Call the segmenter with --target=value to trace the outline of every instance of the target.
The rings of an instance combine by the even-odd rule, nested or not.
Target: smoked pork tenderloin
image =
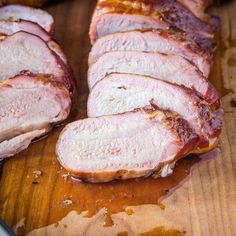
[[[125,32],[110,34],[101,38],[97,40],[93,46],[89,55],[89,65],[94,63],[104,54],[108,52],[117,51],[133,51],[152,52],[156,52],[181,56],[185,58],[195,64],[205,77],[208,77],[209,75],[212,63],[212,55],[208,51],[204,50],[195,42],[182,33],[175,30],[147,30],[145,31],[135,31]]]
[[[11,35],[20,31],[22,31],[39,36],[42,39],[48,44],[49,48],[55,52],[57,54],[67,67],[69,67],[69,65],[66,57],[64,53],[60,47],[52,38],[52,36],[39,25],[36,23],[29,21],[21,20],[13,21],[5,20],[1,20],[0,23],[0,34],[3,35]]]
[[[54,29],[54,20],[52,16],[45,11],[38,9],[20,5],[8,5],[0,8],[0,20],[10,20],[15,21],[20,20],[20,19],[34,22],[38,24],[49,33],[53,33]]]
[[[89,96],[87,107],[88,117],[97,117],[107,115],[109,115],[131,111],[137,108],[142,108],[151,104],[157,108],[165,110],[167,109],[176,112],[186,120],[194,131],[198,134],[201,140],[199,147],[207,147],[216,141],[221,131],[221,126],[222,126],[220,118],[216,112],[213,112],[209,105],[194,91],[183,86],[181,86],[160,80],[145,76],[126,74],[119,74],[115,73],[107,76],[98,82],[93,88]]]
[[[0,42],[0,67],[5,69],[0,71],[0,82],[3,81],[20,73],[23,71],[29,71],[35,74],[41,73],[42,74],[48,74],[52,75],[55,80],[63,83],[71,92],[73,89],[73,81],[70,72],[68,68],[58,56],[48,47],[47,43],[43,41],[40,37],[24,32],[18,32],[9,36],[2,36]]]
[[[106,182],[115,179],[126,179],[147,176],[158,170],[163,177],[171,173],[173,167],[175,162],[193,151],[196,147],[198,143],[198,136],[189,127],[187,122],[173,112],[167,111],[137,110],[137,111],[116,115],[85,119],[74,122],[67,125],[62,132],[57,143],[56,151],[61,165],[69,171],[75,176],[87,181],[94,182]]]
[[[107,53],[100,57],[97,62],[91,65],[88,72],[88,83],[90,91],[96,83],[107,75],[111,73],[126,73],[144,75],[151,76],[155,78],[186,86],[187,87],[195,90],[210,104],[217,104],[219,98],[217,92],[210,82],[205,78],[195,65],[194,65],[187,60],[179,56],[162,54],[163,53],[150,53],[130,51],[119,51]]]
[[[27,147],[32,139],[41,136],[46,133],[56,124],[61,122],[66,119],[69,114],[71,106],[71,100],[70,93],[63,84],[52,80],[54,79],[49,75],[34,75],[30,73],[25,73],[0,83],[0,95],[1,99],[0,102],[0,158],[8,157]]]
[[[97,39],[109,34],[119,32],[124,32],[133,30],[160,29],[164,29],[177,28],[181,30],[198,43],[204,48],[213,51],[215,47],[215,42],[213,38],[213,33],[215,28],[199,19],[189,10],[181,4],[176,1],[171,0],[137,1],[127,0],[129,1],[115,0],[99,0],[95,9],[95,10],[90,27],[90,37],[92,45]]]

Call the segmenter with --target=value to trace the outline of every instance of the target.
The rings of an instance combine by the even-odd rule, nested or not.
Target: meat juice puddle
[[[188,178],[192,168],[193,167],[211,158],[216,156],[216,151],[214,151],[209,154],[202,157],[195,155],[191,155],[178,161],[175,166],[173,174],[164,178],[153,178],[152,176],[145,178],[140,178],[131,180],[119,181],[115,181],[107,183],[88,183],[82,182],[73,177],[69,178],[65,181],[72,186],[70,193],[73,203],[73,209],[80,213],[80,212],[87,211],[84,217],[91,217],[97,213],[100,209],[105,208],[106,210],[104,226],[112,226],[113,223],[109,214],[125,211],[127,215],[131,215],[135,212],[128,206],[136,206],[146,204],[152,204],[157,205],[164,210],[165,206],[160,202],[165,198],[171,194],[185,182]]]

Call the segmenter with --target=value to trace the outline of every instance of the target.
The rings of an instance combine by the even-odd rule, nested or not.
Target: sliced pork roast
[[[0,84],[0,98],[1,96],[0,105],[0,158],[8,157],[27,147],[32,139],[41,136],[50,130],[54,124],[56,124],[66,119],[69,113],[71,105],[71,100],[69,92],[62,83],[53,81],[52,76],[40,75],[34,75],[29,73],[16,76],[1,83]]]
[[[198,137],[189,127],[186,121],[173,112],[163,111],[140,110],[138,111],[125,113],[123,114],[80,120],[67,125],[60,135],[57,145],[57,152],[58,158],[63,167],[64,167],[78,177],[85,180],[93,182],[106,182],[115,179],[127,179],[149,175],[155,171],[160,171],[162,176],[166,176],[170,171],[176,161],[194,150],[198,143]]]
[[[2,37],[0,41],[0,67],[5,69],[0,71],[0,82],[16,75],[23,71],[29,71],[33,73],[49,74],[53,75],[54,79],[65,84],[68,89],[72,90],[73,86],[73,82],[70,74],[68,69],[59,57],[48,47],[47,43],[43,41],[40,37],[24,32],[19,32],[12,35],[6,37]]]
[[[182,33],[175,30],[148,30],[146,31],[134,31],[119,33],[111,34],[103,37],[97,40],[93,46],[90,53],[89,58],[89,66],[95,62],[105,53],[113,51],[133,51],[154,52],[158,52],[167,54],[171,54],[181,56],[187,59],[196,65],[206,78],[209,75],[212,63],[212,55],[208,52],[204,50],[195,42],[187,37]]]
[[[176,1],[171,0],[149,1],[134,1],[130,0],[126,1],[118,0],[114,1],[106,0],[99,0],[94,13],[90,27],[90,37],[92,44],[99,38],[112,33],[129,31],[134,30],[159,29],[168,29],[172,27],[176,27],[185,32],[193,39],[197,41],[203,47],[212,51],[215,47],[215,43],[213,39],[213,34],[214,29],[209,25],[197,18],[192,12]]]
[[[64,53],[58,44],[54,41],[52,39],[51,35],[40,26],[37,24],[33,22],[23,20],[13,21],[2,21],[4,20],[0,21],[0,34],[5,35],[10,35],[20,31],[22,31],[39,36],[41,38],[48,44],[49,48],[55,52],[60,58],[64,63],[67,66],[69,66],[67,59]]]
[[[151,76],[160,79],[168,81],[194,89],[206,99],[210,104],[214,104],[218,103],[218,95],[215,89],[212,85],[202,74],[194,65],[187,60],[181,57],[173,55],[169,55],[158,53],[153,53],[122,51],[113,52],[107,53],[100,57],[97,62],[92,65],[89,69],[88,76],[88,84],[90,89],[100,80],[108,74],[115,72],[122,73],[127,73]]]
[[[20,19],[34,22],[38,24],[48,32],[53,34],[54,28],[54,21],[52,16],[45,11],[42,10],[20,5],[7,5],[9,6],[4,6],[0,8],[0,20],[9,20],[16,21]]]
[[[110,74],[96,84],[93,88],[89,96],[87,107],[88,117],[95,117],[114,114],[131,111],[137,108],[141,108],[153,104],[160,109],[168,109],[176,112],[186,119],[201,139],[201,142],[200,146],[203,147],[215,142],[221,131],[221,122],[218,116],[214,113],[206,102],[197,95],[197,93],[190,89],[184,87],[160,80],[149,77],[129,74]]]

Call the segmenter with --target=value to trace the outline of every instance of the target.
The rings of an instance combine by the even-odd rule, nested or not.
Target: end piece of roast
[[[48,132],[52,127],[52,126],[65,120],[69,114],[71,105],[71,100],[69,91],[65,88],[63,84],[53,81],[51,76],[44,75],[22,74],[5,81],[0,84],[0,98],[1,96],[0,105],[0,158],[8,157],[23,149],[27,147],[31,140]]]
[[[213,39],[213,33],[214,29],[209,25],[197,18],[192,12],[176,1],[169,0],[151,1],[130,1],[132,0],[125,1],[119,0],[115,1],[104,0],[100,0],[97,4],[90,27],[90,38],[92,44],[99,38],[112,33],[129,31],[134,30],[159,29],[167,29],[175,27],[187,33],[191,38],[195,40],[205,48],[212,51],[215,47],[215,42]]]
[[[183,85],[196,91],[210,104],[218,103],[218,96],[217,92],[213,86],[202,74],[197,67],[187,60],[182,57],[173,55],[168,55],[160,53],[150,53],[130,51],[119,51],[107,53],[100,57],[97,62],[92,65],[89,69],[88,74],[88,84],[90,89],[100,80],[109,74],[114,72],[121,73],[127,73],[143,75],[149,76],[181,85]]]
[[[202,99],[194,91],[184,87],[160,80],[145,76],[126,74],[110,74],[95,85],[90,93],[87,106],[89,117],[95,117],[120,113],[131,111],[137,108],[145,107],[152,104],[160,109],[168,109],[176,112],[186,120],[187,120],[192,129],[198,134],[201,139],[200,147],[206,147],[210,144],[215,142],[221,131],[221,120],[211,109],[209,105]]]
[[[41,73],[42,74],[51,74],[55,80],[64,83],[68,89],[72,90],[73,86],[73,81],[71,77],[70,73],[67,67],[59,57],[48,47],[47,43],[37,36],[24,32],[19,32],[12,35],[6,37],[2,37],[0,41],[0,67],[5,69],[0,71],[0,82],[5,80],[18,74],[23,71],[29,71],[35,74]]]
[[[20,5],[8,5],[0,8],[0,20],[11,20],[15,21],[20,20],[20,19],[34,22],[38,24],[48,32],[53,34],[54,28],[54,20],[52,16],[48,13],[47,12],[42,10]]]
[[[209,75],[212,63],[212,55],[211,55],[200,47],[197,43],[187,37],[182,33],[175,30],[148,30],[146,31],[133,31],[120,33],[110,34],[101,38],[96,41],[91,50],[89,57],[89,66],[95,62],[104,54],[108,52],[115,51],[133,51],[152,52],[156,52],[181,56],[187,59],[196,65],[206,78]]]
[[[60,162],[62,166],[81,179],[93,182],[106,182],[115,179],[126,179],[139,177],[148,175],[165,167],[171,166],[179,159],[192,152],[196,147],[198,143],[198,137],[189,127],[186,121],[173,112],[163,111],[140,110],[117,115],[80,120],[72,123],[66,126],[62,132],[59,138],[56,151]],[[162,175],[166,174],[163,170]]]

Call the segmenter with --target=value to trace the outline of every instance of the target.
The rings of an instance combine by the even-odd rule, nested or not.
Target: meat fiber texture
[[[52,34],[54,31],[54,20],[52,16],[45,11],[42,10],[20,5],[8,5],[0,8],[0,20],[10,20],[15,21],[20,20],[20,19],[34,22],[38,24],[44,29],[48,32]]]
[[[1,36],[0,43],[0,65],[2,69],[0,75],[0,93],[2,98],[0,102],[0,118],[2,126],[0,124],[0,158],[5,158],[13,155],[27,148],[32,141],[40,137],[50,131],[53,126],[61,122],[67,118],[69,114],[71,106],[71,97],[74,87],[74,83],[71,76],[71,70],[66,59],[65,55],[58,44],[52,39],[53,19],[49,14],[41,10],[16,5],[7,6],[0,9],[0,32]]]
[[[90,27],[90,37],[92,44],[99,38],[112,33],[129,31],[133,30],[160,29],[169,29],[173,27],[176,27],[186,33],[194,40],[199,43],[202,47],[211,51],[215,50],[215,42],[213,38],[213,33],[215,29],[210,25],[202,21],[198,18],[189,10],[181,4],[176,1],[169,0],[153,1],[132,1],[130,0],[126,1],[118,0],[114,1],[106,0],[100,0],[97,4]]]
[[[217,104],[219,98],[217,93],[215,89],[212,85],[192,63],[182,57],[173,55],[168,55],[160,53],[154,53],[122,51],[113,52],[107,53],[100,57],[97,62],[91,65],[88,72],[88,83],[90,91],[96,83],[107,75],[111,73],[126,73],[144,75],[151,76],[155,78],[171,82],[176,84],[183,85],[189,88],[196,90],[210,104]]]
[[[30,21],[22,20],[13,21],[11,20],[1,20],[0,23],[0,34],[5,35],[11,35],[20,31],[22,31],[39,36],[42,39],[47,43],[49,48],[55,52],[65,64],[65,66],[69,67],[69,66],[68,62],[64,53],[58,44],[53,40],[51,35],[39,25],[36,23]]]
[[[69,90],[73,90],[73,82],[71,78],[70,72],[61,59],[48,47],[47,43],[37,36],[24,32],[19,32],[6,37],[3,37],[0,41],[0,67],[5,69],[0,71],[0,82],[5,80],[18,74],[23,71],[29,71],[35,74],[41,73],[42,74],[48,74],[52,75],[55,80],[64,84]]]
[[[34,75],[29,73],[27,74],[17,75],[16,77],[6,80],[0,84],[0,98],[1,96],[0,105],[0,158],[5,158],[11,156],[28,147],[31,141],[36,138],[41,136],[49,131],[54,125],[59,123],[66,119],[70,112],[71,102],[70,94],[63,84],[55,81],[50,76],[42,75]]]
[[[165,111],[156,111],[141,110],[122,114],[95,118],[90,118],[74,122],[66,126],[59,138],[56,151],[61,165],[68,170],[75,176],[91,182],[106,182],[115,179],[126,179],[150,175],[150,174],[158,170],[163,177],[171,173],[171,168],[178,159],[186,155],[196,148],[198,141],[198,136],[189,127],[186,121],[173,112]]]
[[[88,117],[97,117],[101,116],[121,113],[152,105],[159,109],[168,109],[176,112],[186,120],[194,131],[198,134],[201,139],[200,147],[207,147],[216,141],[221,131],[222,124],[217,112],[213,112],[210,106],[192,90],[182,86],[145,76],[126,74],[110,74],[96,84],[89,95],[87,107],[88,113]]]
[[[101,38],[97,40],[93,46],[89,55],[89,65],[94,63],[104,54],[108,52],[117,51],[131,51],[152,52],[156,52],[174,55],[181,56],[185,58],[195,64],[205,77],[208,77],[209,75],[212,63],[212,56],[209,52],[204,50],[194,41],[190,39],[182,33],[175,30],[148,30],[146,31],[134,31],[119,33],[110,34]]]

